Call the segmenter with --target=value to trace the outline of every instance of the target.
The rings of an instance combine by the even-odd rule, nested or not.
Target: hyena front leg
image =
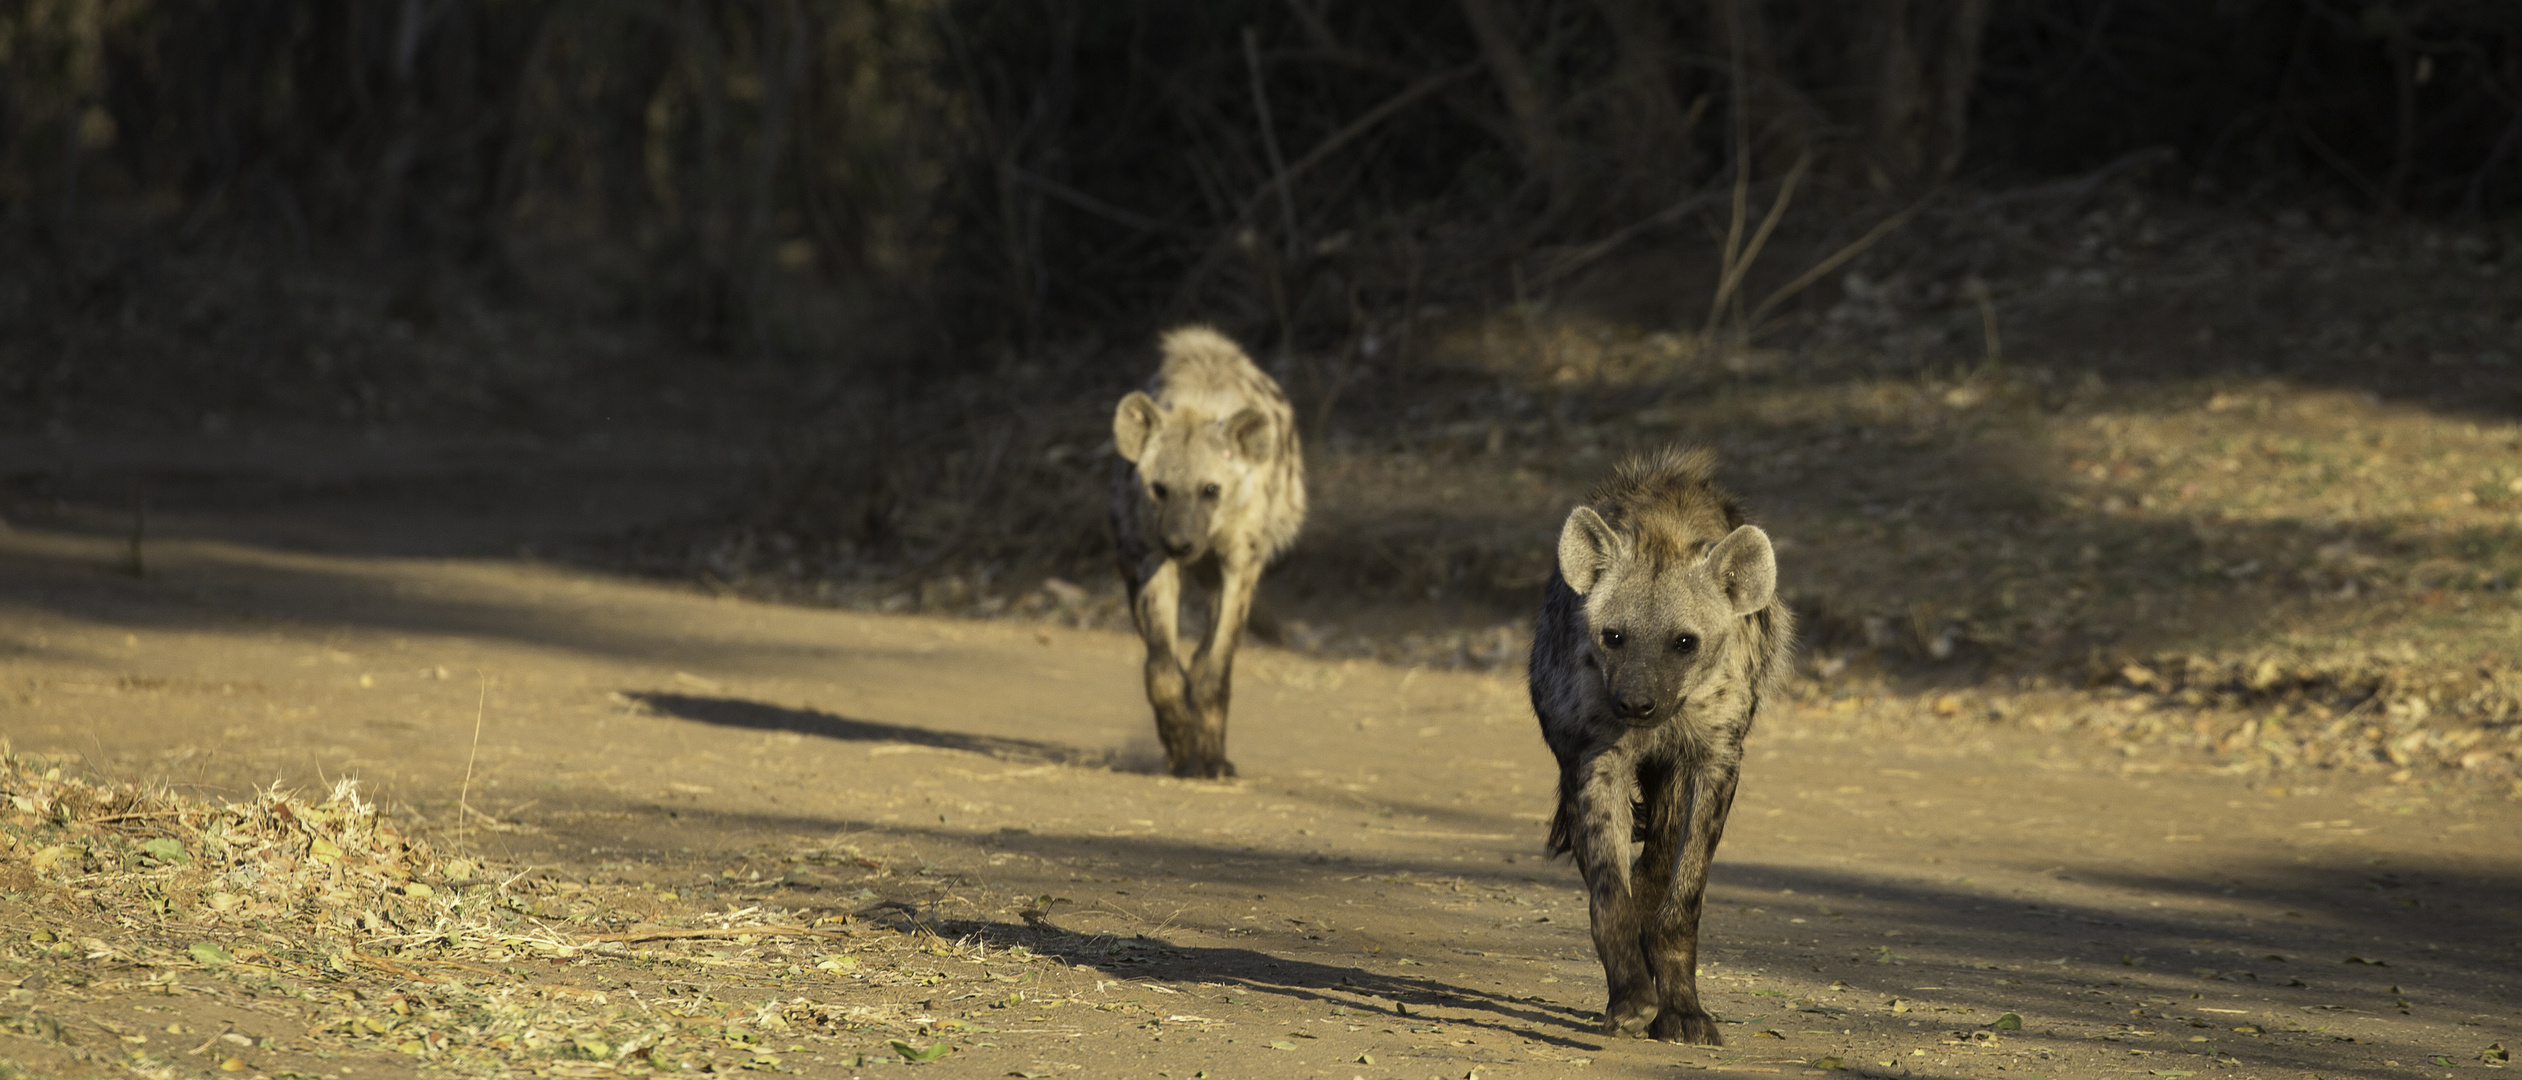
[[[1639,770],[1639,802],[1643,803],[1646,817],[1642,830],[1645,840],[1632,869],[1632,892],[1641,914],[1639,948],[1660,983],[1663,973],[1656,965],[1662,916],[1674,897],[1674,885],[1687,822],[1689,799],[1685,772],[1667,765]]]
[[[1179,567],[1169,559],[1157,566],[1133,597],[1132,615],[1147,649],[1144,673],[1147,696],[1153,707],[1159,735],[1166,752],[1169,770],[1176,776],[1191,776],[1198,762],[1198,719],[1187,694],[1188,684],[1178,635]]]
[[[1659,1011],[1654,978],[1641,948],[1639,911],[1631,889],[1627,851],[1632,832],[1632,793],[1635,783],[1634,765],[1622,755],[1604,753],[1579,762],[1575,795],[1576,825],[1574,854],[1588,890],[1592,937],[1605,973],[1609,994],[1600,1030],[1611,1037],[1644,1035]]]
[[[1237,772],[1224,755],[1233,663],[1262,569],[1259,559],[1226,559],[1221,552],[1219,582],[1214,601],[1215,607],[1207,635],[1190,667],[1190,698],[1200,724],[1202,774],[1211,778],[1233,777]]]
[[[1687,837],[1679,854],[1670,890],[1665,894],[1647,931],[1646,952],[1658,985],[1660,1010],[1649,1033],[1656,1039],[1711,1046],[1724,1045],[1715,1020],[1704,1008],[1696,992],[1695,972],[1698,937],[1708,874],[1734,799],[1739,773],[1738,765],[1707,766],[1689,772],[1686,784],[1688,804]]]

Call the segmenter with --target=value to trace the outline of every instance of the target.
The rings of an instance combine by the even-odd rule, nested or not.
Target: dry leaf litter
[[[208,801],[157,788],[92,780],[14,753],[0,759],[0,867],[23,867],[0,885],[0,966],[24,987],[289,1001],[316,1021],[296,1032],[197,1049],[132,1039],[80,1039],[22,988],[0,1012],[0,1027],[60,1043],[91,1064],[155,1077],[222,1065],[231,1073],[257,1067],[247,1059],[279,1049],[328,1057],[359,1050],[406,1054],[425,1070],[465,1076],[588,1076],[699,1069],[789,1071],[782,1058],[803,1052],[847,1063],[944,1056],[949,1040],[987,1037],[971,1011],[929,1013],[958,984],[1033,983],[1025,968],[1044,960],[1023,946],[940,937],[934,915],[894,902],[853,917],[755,907],[712,911],[651,887],[582,884],[441,850],[401,828],[346,779],[317,799],[272,787],[243,802]],[[989,996],[991,1005],[1057,1008],[1060,997],[1005,987],[985,996],[965,988],[957,997]],[[830,860],[887,875],[875,861],[836,851]]]

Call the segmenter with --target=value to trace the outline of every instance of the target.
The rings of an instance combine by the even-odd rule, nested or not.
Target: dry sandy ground
[[[87,769],[225,792],[354,776],[399,815],[450,827],[460,791],[483,812],[463,844],[581,880],[649,881],[698,903],[854,911],[893,900],[949,932],[1011,931],[1059,962],[974,969],[1013,988],[940,991],[810,969],[784,983],[712,988],[977,1016],[937,1065],[859,1064],[883,1039],[788,1054],[779,1068],[808,1075],[1267,1077],[1664,1076],[1682,1070],[1976,1077],[2463,1075],[2522,1039],[2522,809],[2498,791],[2400,785],[2326,772],[2253,779],[2122,758],[1882,701],[1789,707],[1763,721],[1715,875],[1703,983],[1730,1042],[1720,1050],[1598,1038],[1588,1023],[1602,992],[1573,869],[1538,857],[1553,774],[1517,685],[1506,679],[1321,661],[1257,649],[1241,665],[1231,749],[1243,780],[1194,784],[1160,776],[1130,639],[1108,633],[774,607],[481,554],[427,553],[434,504],[398,488],[409,514],[297,503],[156,514],[143,578],[123,573],[119,518],[66,503],[0,533],[0,727],[19,753],[76,754]],[[389,1053],[318,1059],[280,1038],[244,1065],[271,1075],[408,1076],[414,1061]],[[147,1001],[37,982],[12,1000],[66,1017],[131,1018]],[[550,537],[549,513],[506,532],[482,525],[440,548],[503,551]],[[797,859],[844,848],[892,872],[855,877]],[[623,960],[607,976],[633,995],[676,979]],[[288,1030],[286,1001],[233,1020]],[[1033,1012],[1016,993],[1070,1004]]]

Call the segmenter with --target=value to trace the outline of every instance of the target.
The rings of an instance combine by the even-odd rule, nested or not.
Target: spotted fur
[[[1707,875],[1735,793],[1743,747],[1764,696],[1773,696],[1788,670],[1793,616],[1776,598],[1776,565],[1769,539],[1714,482],[1709,453],[1668,449],[1626,461],[1572,513],[1562,530],[1558,567],[1545,587],[1528,673],[1532,704],[1561,772],[1549,850],[1573,856],[1587,884],[1595,945],[1609,984],[1603,1031],[1720,1046],[1722,1038],[1695,993],[1698,929]],[[1634,861],[1627,855],[1632,842],[1645,845]]]
[[[1135,624],[1147,648],[1145,684],[1171,770],[1177,776],[1225,777],[1235,775],[1224,749],[1232,664],[1262,569],[1296,540],[1306,513],[1302,456],[1292,411],[1278,385],[1225,336],[1206,326],[1185,326],[1162,335],[1162,367],[1144,390],[1126,395],[1115,409],[1115,447],[1122,461],[1114,476],[1110,522]],[[1183,615],[1200,624],[1196,648],[1185,644]]]

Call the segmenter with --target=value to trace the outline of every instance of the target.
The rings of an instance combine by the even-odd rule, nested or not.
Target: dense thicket
[[[1820,189],[1904,199],[1958,177],[1997,185],[2088,170],[2132,152],[2165,146],[2181,166],[2165,175],[2206,196],[2257,202],[2324,198],[2398,214],[2496,216],[2522,205],[2522,13],[2510,0],[1883,0],[1857,6],[1758,0],[1393,0],[1361,5],[1312,0],[224,0],[18,0],[0,5],[0,208],[36,258],[98,228],[141,229],[167,245],[248,243],[511,273],[591,266],[623,306],[717,348],[777,351],[793,330],[773,296],[798,282],[892,312],[940,357],[1028,356],[1061,337],[1198,310],[1295,335],[1355,323],[1441,278],[1539,271],[1515,260],[1596,240],[1726,184],[1738,162],[1772,180],[1808,158]]]

